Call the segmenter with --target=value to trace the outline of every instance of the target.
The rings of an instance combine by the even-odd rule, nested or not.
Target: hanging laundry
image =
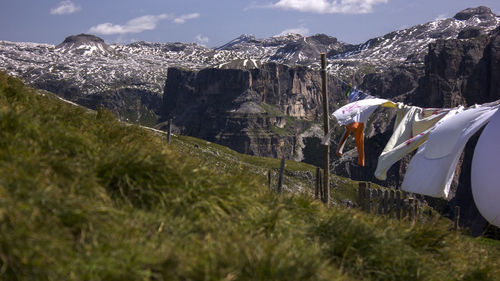
[[[377,179],[384,180],[387,178],[387,172],[392,165],[403,158],[404,156],[413,151],[426,141],[430,129],[442,118],[448,113],[450,109],[428,108],[422,108],[414,106],[408,106],[401,103],[396,104],[397,110],[394,131],[384,149],[379,157],[376,169],[374,174]]]
[[[352,85],[350,82],[348,85],[348,88],[345,94],[346,98],[347,96],[348,98],[351,93],[353,88],[352,89]]]
[[[374,98],[370,99],[365,99],[350,103],[340,108],[333,113],[340,125],[346,126],[346,130],[337,148],[336,153],[340,158],[344,145],[347,138],[352,132],[355,137],[356,145],[358,152],[358,164],[364,167],[364,124],[366,123],[373,111],[380,106],[395,107],[394,103],[385,99]]]
[[[412,192],[435,197],[448,198],[450,187],[458,161],[465,146],[469,138],[488,122],[492,116],[498,109],[498,105],[493,106],[489,105],[477,105],[463,111],[462,108],[454,109],[447,114],[430,130],[427,141],[422,144],[410,162],[403,182],[401,188],[406,191]]]
[[[345,142],[347,138],[352,132],[354,136],[357,149],[358,153],[358,165],[364,166],[364,123],[358,122],[354,122],[345,126],[346,129],[337,148],[336,154],[339,158],[342,154],[342,153]]]
[[[500,177],[498,165],[498,161],[500,158],[500,109],[491,118],[490,122],[486,126],[481,135],[475,147],[472,163],[471,172],[471,187],[474,201],[481,215],[490,223],[500,228]]]
[[[356,89],[353,89],[350,93],[348,97],[350,103],[361,100],[366,99],[373,99],[376,97],[367,94]]]

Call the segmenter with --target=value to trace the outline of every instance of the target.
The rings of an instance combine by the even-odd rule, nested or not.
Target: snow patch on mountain
[[[467,9],[458,13],[452,18],[438,20],[389,33],[383,36],[371,39],[362,44],[353,45],[338,41],[336,38],[322,34],[305,37],[298,34],[290,34],[275,36],[265,39],[258,39],[252,35],[245,34],[215,49],[208,48],[196,44],[180,43],[153,43],[141,41],[125,45],[116,44],[108,45],[101,38],[86,34],[70,36],[57,46],[45,44],[0,41],[0,69],[29,83],[35,85],[41,82],[63,80],[80,89],[83,94],[91,94],[123,88],[134,88],[157,94],[162,95],[168,68],[174,66],[192,69],[211,67],[252,69],[260,67],[263,62],[274,62],[293,65],[298,64],[305,65],[315,69],[319,69],[319,53],[327,53],[328,61],[328,71],[337,75],[348,76],[360,71],[381,71],[395,65],[407,64],[422,65],[428,44],[439,39],[464,38],[486,34],[500,25],[500,18],[487,7],[480,7]]]

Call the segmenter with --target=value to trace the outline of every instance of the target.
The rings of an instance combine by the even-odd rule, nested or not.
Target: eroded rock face
[[[499,82],[500,73],[498,65],[500,57],[500,29],[496,28],[490,35],[467,40],[439,40],[434,43],[429,45],[429,50],[426,60],[426,73],[422,86],[416,94],[421,99],[424,106],[441,106],[446,107],[455,106],[460,104],[469,105],[488,102],[500,99]]]
[[[224,145],[241,152],[262,156],[291,158],[302,160],[303,136],[311,137],[316,130],[308,130],[322,117],[321,92],[321,80],[320,73],[304,67],[291,67],[274,63],[263,64],[259,69],[246,70],[242,69],[218,69],[212,68],[194,71],[171,68],[168,71],[163,101],[163,115],[165,119],[172,118],[180,133],[198,137]],[[331,79],[329,87],[331,110],[334,110],[341,99],[338,95],[343,89]]]

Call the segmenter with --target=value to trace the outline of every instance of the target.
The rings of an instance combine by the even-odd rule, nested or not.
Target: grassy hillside
[[[419,225],[366,215],[357,211],[340,208],[327,209],[308,195],[287,193],[279,197],[268,191],[265,174],[268,168],[277,168],[279,161],[241,155],[222,147],[187,137],[175,138],[171,145],[167,145],[164,139],[140,127],[123,125],[106,111],[91,112],[62,102],[53,96],[25,87],[17,80],[0,73],[0,280],[498,280],[500,276],[499,264],[500,246],[497,241],[472,239],[448,231],[449,225],[437,219]],[[287,161],[290,172],[312,170],[311,166]],[[307,177],[294,184],[291,176],[287,185],[301,186],[307,191]],[[349,180],[335,179],[348,197]]]

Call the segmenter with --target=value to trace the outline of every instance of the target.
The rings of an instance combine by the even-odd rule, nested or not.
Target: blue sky
[[[349,43],[360,43],[374,37],[380,36],[392,31],[431,21],[440,17],[451,17],[459,11],[469,7],[476,7],[482,5],[490,7],[496,14],[500,14],[500,0],[494,0],[320,0],[258,0],[252,1],[232,0],[65,0],[3,0],[0,11],[0,40],[59,44],[67,36],[82,33],[89,33],[97,35],[109,43],[128,43],[139,40],[154,42],[196,42],[210,47],[219,46],[242,34],[253,34],[258,38],[265,38],[287,32],[293,32],[309,35],[324,33]]]

